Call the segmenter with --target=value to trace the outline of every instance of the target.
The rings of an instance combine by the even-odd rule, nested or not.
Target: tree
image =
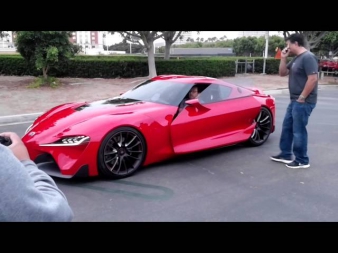
[[[72,55],[75,55],[80,53],[80,51],[81,53],[83,49],[81,45],[72,44]]]
[[[250,54],[253,56],[254,56],[257,49],[257,46],[256,48],[258,38],[254,37],[241,37],[243,38],[238,38],[234,39],[234,43],[233,48],[237,55],[249,56]]]
[[[57,67],[58,64],[69,59],[73,55],[74,51],[72,44],[69,40],[72,32],[66,31],[17,31],[17,37],[16,42],[17,50],[29,63],[33,64],[38,70],[42,69],[43,77],[47,82],[48,75],[47,74],[51,67]]]
[[[330,31],[294,31],[294,33],[296,33],[303,34],[304,36],[307,40],[305,47],[306,48],[309,50],[313,49],[317,47],[321,41],[322,38],[326,36],[329,32]],[[283,31],[282,30],[283,34],[285,40],[289,35],[290,37],[290,31]]]
[[[165,41],[165,53],[164,58],[165,60],[169,60],[170,58],[170,49],[173,43],[179,39],[179,38],[182,39],[181,33],[182,35],[183,31],[164,31],[161,35],[161,36]]]
[[[265,36],[260,36],[262,37],[243,37],[234,39],[233,48],[236,53],[237,56],[249,56],[251,53],[251,56],[262,56],[263,52],[265,49],[266,41]],[[275,50],[277,47],[282,48],[285,46],[285,42],[283,38],[277,35],[272,35],[274,36],[269,36],[269,40],[268,55],[275,55]]]
[[[183,39],[182,33],[186,32],[190,32],[188,31],[166,31],[162,32],[162,37],[165,41],[165,54],[164,59],[169,60],[170,58],[170,50],[172,46],[172,44],[176,42],[178,38],[179,39]],[[197,42],[201,41],[202,43],[203,39],[204,38],[199,38],[199,36],[196,40]],[[191,38],[187,38],[186,42],[187,41],[193,42],[195,41]],[[201,33],[199,32],[201,31],[197,31],[197,34]]]
[[[317,48],[319,51],[324,52],[325,52],[324,54],[328,53],[330,50],[332,53],[331,57],[334,57],[338,55],[338,31],[329,31],[323,38]]]
[[[165,60],[169,60],[170,58],[170,50],[172,46],[172,44],[176,42],[179,39],[183,39],[182,33],[186,32],[190,32],[188,31],[163,31],[161,35],[161,36],[165,41],[165,54],[164,58]],[[186,40],[193,41],[190,37]],[[200,38],[196,38],[197,42],[201,39]],[[199,34],[199,31],[196,32]]]
[[[225,35],[221,37],[220,40],[223,41],[227,39],[227,35],[226,37]]]
[[[281,49],[283,49],[285,46],[285,40],[281,37],[277,35],[274,35],[269,37],[269,46],[268,50],[269,54],[275,55],[276,53],[276,51],[275,51],[277,47]],[[264,39],[264,43],[265,43],[265,37]],[[264,44],[264,49],[265,49],[265,45]]]
[[[154,41],[161,37],[162,32],[160,31],[108,31],[113,34],[116,32],[120,33],[123,38],[130,41],[136,41],[141,44],[140,39],[143,43],[148,55],[148,59],[149,77],[151,78],[157,76],[155,61],[154,52]]]

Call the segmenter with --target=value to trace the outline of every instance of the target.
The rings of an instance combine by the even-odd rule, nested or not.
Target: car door
[[[202,150],[214,147],[229,145],[250,137],[253,130],[255,117],[259,114],[260,104],[253,98],[249,92],[245,93],[240,93],[234,87],[213,83],[200,94],[198,99],[191,102],[194,102],[184,108],[171,124],[171,135],[173,148],[175,153],[179,154]]]

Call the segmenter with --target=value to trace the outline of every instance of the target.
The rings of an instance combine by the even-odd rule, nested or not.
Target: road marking
[[[17,125],[31,123],[34,121],[25,121],[23,122],[10,123],[4,124],[0,124],[0,127],[5,126],[13,125]]]
[[[141,78],[130,82],[131,84],[134,83],[142,81],[147,79],[149,78]]]

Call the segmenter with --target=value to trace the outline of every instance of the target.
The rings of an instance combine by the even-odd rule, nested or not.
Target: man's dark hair
[[[284,40],[286,41],[290,41],[293,45],[296,41],[297,42],[299,46],[303,46],[304,48],[305,44],[305,37],[303,35],[298,33],[293,33],[295,34],[292,34]]]

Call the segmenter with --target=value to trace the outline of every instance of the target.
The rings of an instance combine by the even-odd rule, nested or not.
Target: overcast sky
[[[219,38],[224,36],[224,34],[227,38],[228,39],[234,39],[238,37],[240,32],[241,31],[201,31],[198,35],[197,32],[192,32],[192,38],[195,39],[198,37],[202,37],[205,39],[215,37]],[[116,34],[112,35],[110,34],[106,37],[108,37],[108,44],[112,45],[118,43],[122,41],[122,38],[120,34]],[[269,35],[278,35],[278,32],[276,31],[269,31]],[[158,43],[164,40],[159,39],[155,41]]]

